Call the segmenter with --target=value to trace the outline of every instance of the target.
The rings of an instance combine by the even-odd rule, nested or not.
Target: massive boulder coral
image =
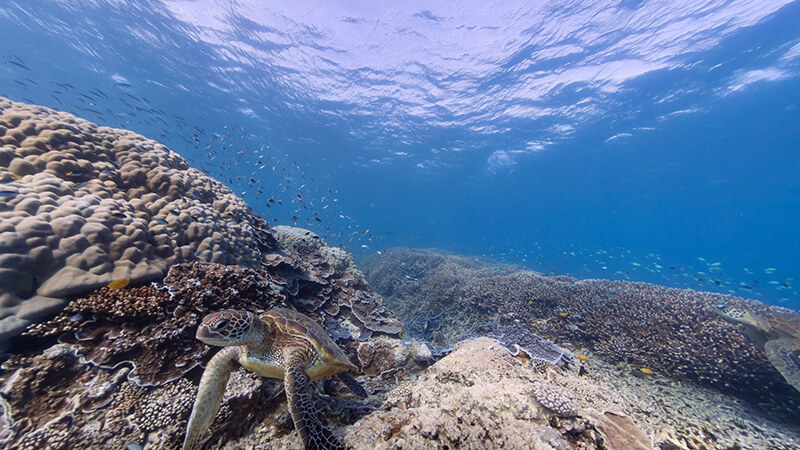
[[[305,313],[324,315],[326,328],[337,337],[366,339],[374,333],[398,334],[402,325],[387,315],[379,296],[372,292],[350,257],[342,249],[327,247],[317,235],[299,228],[281,227],[274,231],[227,187],[188,165],[183,158],[162,145],[130,131],[98,126],[69,114],[0,98],[0,343],[20,333],[26,327],[62,310],[69,300],[119,279],[128,279],[134,285],[161,279],[174,264],[194,261],[246,266],[267,271],[269,285],[283,296],[292,298]]]
[[[66,113],[0,98],[0,342],[20,332],[28,325],[63,308],[70,296],[87,293],[114,280],[128,278],[135,284],[160,279],[171,265],[182,262],[201,261],[257,267],[261,259],[257,240],[258,227],[246,204],[223,185],[198,170],[189,167],[184,159],[161,144],[130,131],[99,126]]]

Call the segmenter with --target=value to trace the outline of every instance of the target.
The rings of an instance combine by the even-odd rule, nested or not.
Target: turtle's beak
[[[208,326],[204,325],[200,325],[197,330],[196,334],[196,338],[201,341],[205,343],[211,345],[220,346],[224,346],[228,343],[224,338],[217,333],[211,330]]]

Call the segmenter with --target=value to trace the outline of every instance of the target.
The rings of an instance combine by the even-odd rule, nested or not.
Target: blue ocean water
[[[434,247],[521,264],[540,271],[594,278],[626,279],[735,294],[800,309],[800,21],[800,1],[628,1],[472,2],[370,2],[364,5],[318,1],[268,6],[260,1],[75,1],[5,1],[0,6],[0,95],[69,112],[100,124],[130,129],[160,141],[228,185],[273,224],[298,224],[363,257],[393,246]]]

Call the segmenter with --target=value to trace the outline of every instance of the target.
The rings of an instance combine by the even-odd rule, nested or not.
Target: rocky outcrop
[[[345,438],[345,444],[353,448],[442,448],[571,449],[577,443],[584,448],[594,448],[605,442],[613,442],[608,433],[616,437],[621,433],[636,434],[625,442],[642,442],[633,446],[606,446],[613,449],[650,449],[653,445],[646,434],[633,425],[624,430],[620,427],[612,428],[594,418],[610,411],[617,417],[626,417],[613,402],[615,395],[569,374],[553,376],[535,370],[533,366],[519,361],[493,339],[481,338],[460,343],[451,353],[423,372],[416,381],[406,381],[388,394],[381,410],[370,414],[352,426]],[[624,442],[618,437],[615,442]]]

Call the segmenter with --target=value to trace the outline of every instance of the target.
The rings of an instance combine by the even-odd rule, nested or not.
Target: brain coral
[[[172,264],[197,261],[257,266],[261,258],[256,240],[257,231],[247,205],[226,187],[198,170],[189,167],[185,160],[159,143],[129,131],[99,126],[69,114],[0,98],[0,342],[19,333],[28,325],[63,308],[68,297],[89,292],[114,280],[129,278],[133,284],[160,279]]]

